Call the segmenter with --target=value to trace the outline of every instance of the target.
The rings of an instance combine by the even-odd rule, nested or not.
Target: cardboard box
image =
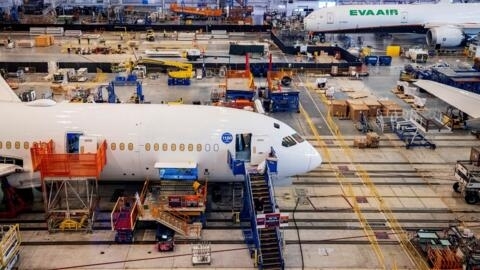
[[[380,137],[377,133],[373,132],[368,132],[366,135],[366,143],[367,147],[373,148],[377,148],[379,145]]]
[[[354,138],[353,145],[354,147],[365,148],[366,146],[366,137],[364,136],[358,136]]]

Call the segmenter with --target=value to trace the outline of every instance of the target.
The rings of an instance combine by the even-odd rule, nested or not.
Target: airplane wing
[[[422,89],[439,98],[445,102],[457,108],[468,115],[473,118],[480,118],[480,95],[478,94],[440,83],[428,80],[418,80],[412,84]]]
[[[0,76],[0,101],[11,102],[21,102],[21,101],[17,95],[16,95],[8,84],[2,76]]]
[[[17,165],[13,164],[8,164],[0,163],[0,177],[6,176],[11,174],[16,173],[20,171],[23,171],[23,168]]]

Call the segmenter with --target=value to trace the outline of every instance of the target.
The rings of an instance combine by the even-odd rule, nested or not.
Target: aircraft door
[[[268,143],[268,136],[262,135],[253,135],[251,139],[251,163],[254,164],[258,164],[264,160],[267,156],[270,151],[270,146]]]
[[[67,132],[66,135],[66,145],[65,143],[66,149],[66,153],[79,153],[80,149],[80,137],[84,134],[81,132],[76,131],[78,132]]]
[[[403,11],[401,14],[401,23],[408,23],[408,13],[407,11]]]
[[[235,159],[249,162],[251,158],[250,156],[251,150],[251,141],[252,135],[249,133],[245,133],[243,134],[236,134],[235,137]]]
[[[334,13],[332,12],[327,12],[327,24],[333,24],[334,22]]]

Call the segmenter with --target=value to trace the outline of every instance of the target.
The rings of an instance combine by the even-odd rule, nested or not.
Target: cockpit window
[[[282,139],[282,146],[286,147],[290,147],[298,143],[303,143],[301,142],[305,141],[303,137],[302,137],[297,133],[295,133],[290,136],[287,136]]]
[[[297,133],[293,134],[292,136],[298,143],[302,143],[304,140],[304,138],[302,137]]]
[[[274,128],[279,129],[280,127],[281,126],[277,123],[274,123]]]
[[[296,141],[292,138],[294,137],[289,136],[282,138],[282,146],[286,147],[290,147],[296,144]]]

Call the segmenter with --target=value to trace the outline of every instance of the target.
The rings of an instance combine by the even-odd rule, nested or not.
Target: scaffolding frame
[[[75,178],[65,179],[47,178],[42,181],[43,194],[48,232],[65,231],[81,231],[92,232],[95,214],[94,210],[98,202],[98,183],[97,179],[85,178]]]
[[[106,141],[99,143],[96,154],[58,154],[54,153],[55,150],[54,143],[51,139],[49,142],[35,142],[31,149],[32,163],[35,171],[40,171],[43,197],[47,226],[49,232],[63,231],[75,231],[82,230],[88,232],[93,231],[94,211],[98,202],[98,179],[102,170],[106,164]]]

